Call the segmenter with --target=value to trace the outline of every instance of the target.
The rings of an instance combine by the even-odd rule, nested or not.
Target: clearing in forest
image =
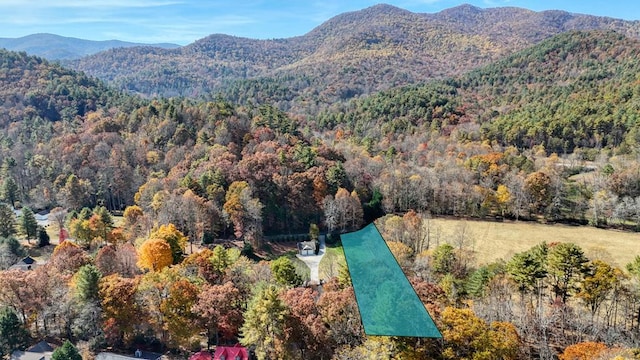
[[[508,260],[516,253],[524,251],[542,242],[571,242],[581,247],[590,260],[600,259],[622,268],[640,254],[640,233],[595,228],[590,226],[575,226],[556,224],[549,225],[527,222],[498,222],[436,218],[428,220],[431,237],[431,249],[439,243],[446,242],[457,248],[462,241],[464,248],[474,250],[476,264],[480,265],[494,262],[500,259]]]

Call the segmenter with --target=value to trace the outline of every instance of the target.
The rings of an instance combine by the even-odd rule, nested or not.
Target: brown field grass
[[[516,253],[524,251],[542,242],[573,242],[581,247],[590,260],[599,259],[622,268],[640,254],[640,233],[600,229],[587,226],[549,225],[525,222],[498,222],[452,219],[429,219],[431,233],[441,233],[437,238],[440,243],[446,242],[456,247],[461,227],[465,227],[471,241],[465,246],[474,250],[477,265],[490,263],[501,259],[508,260]]]

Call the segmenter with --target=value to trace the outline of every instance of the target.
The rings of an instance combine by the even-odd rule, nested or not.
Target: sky
[[[482,8],[509,6],[525,8],[536,11],[549,10],[564,10],[569,12],[613,17],[628,20],[640,20],[640,2],[633,0],[499,0],[376,0],[237,0],[232,2],[219,0],[0,0],[0,37],[14,38],[37,33],[48,33],[91,40],[119,40],[144,43],[171,43],[185,45],[211,34],[218,33],[259,39],[282,38],[303,35],[330,18],[344,12],[359,10],[383,2],[418,13],[433,13],[466,3]]]

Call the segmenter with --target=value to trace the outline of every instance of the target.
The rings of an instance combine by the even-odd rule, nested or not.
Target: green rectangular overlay
[[[365,333],[368,335],[383,336],[422,337],[438,338],[442,336],[430,316],[376,227],[373,223],[358,231],[341,235],[342,243]]]

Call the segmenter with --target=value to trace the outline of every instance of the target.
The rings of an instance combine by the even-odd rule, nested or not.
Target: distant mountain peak
[[[361,11],[376,11],[389,13],[390,12],[400,12],[404,13],[409,11],[389,4],[384,3],[380,3],[364,9]]]
[[[466,3],[447,9],[443,10],[443,12],[449,11],[450,12],[462,12],[479,13],[483,11],[483,9],[468,3]]]
[[[39,56],[51,60],[70,60],[93,54],[114,48],[122,47],[150,46],[169,49],[179,47],[179,45],[173,44],[147,44],[127,42],[118,40],[110,40],[96,41],[62,36],[49,33],[37,33],[17,38],[0,38],[0,48],[5,48],[14,51],[24,51],[31,55]]]
[[[472,16],[476,16],[481,13],[485,11],[485,9],[480,8],[470,4],[464,4],[446,9],[445,9],[433,15],[443,17],[458,17],[465,16],[463,17]]]

